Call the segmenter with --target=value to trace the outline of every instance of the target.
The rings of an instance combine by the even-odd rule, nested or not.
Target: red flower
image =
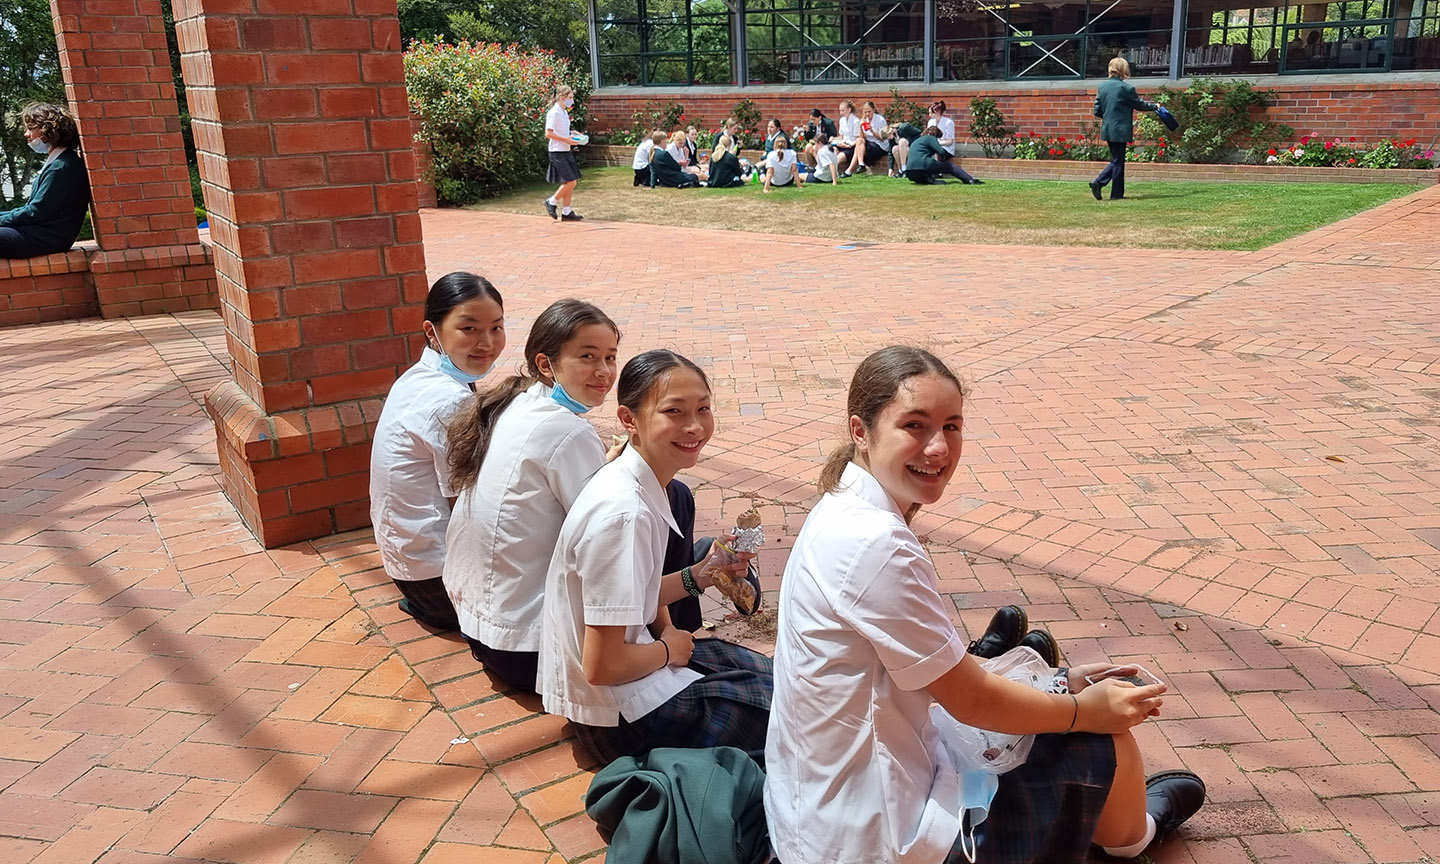
[[[1277,151],[1275,148],[1271,148],[1267,151],[1267,155],[1273,156],[1277,155]]]
[[[1350,142],[1356,142],[1357,138],[1352,136],[1349,139]]]
[[[1066,142],[1066,137],[1062,136],[1057,139],[1061,142]]]
[[[1348,164],[1356,164],[1357,159],[1353,158],[1348,159]]]
[[[1331,143],[1333,142],[1326,142],[1324,146],[1324,149],[1328,151],[1328,150],[1332,149],[1333,144]]]

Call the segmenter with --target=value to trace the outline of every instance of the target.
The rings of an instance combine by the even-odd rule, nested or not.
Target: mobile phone
[[[1093,675],[1086,676],[1086,681],[1091,684],[1095,684],[1103,680],[1114,678],[1126,681],[1138,687],[1156,684],[1164,684],[1164,682],[1144,667],[1138,664],[1130,664],[1119,666],[1115,666]]]

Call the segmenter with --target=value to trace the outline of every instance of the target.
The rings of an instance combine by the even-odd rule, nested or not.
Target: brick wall
[[[1356,137],[1369,141],[1388,137],[1417,138],[1426,142],[1440,136],[1440,82],[1390,79],[1382,82],[1299,82],[1267,79],[1256,84],[1277,93],[1277,98],[1266,114],[1272,121],[1293,126],[1298,135],[1315,132],[1327,137]],[[679,101],[685,106],[687,120],[708,129],[718,128],[739,99],[752,99],[766,118],[778,117],[787,129],[808,120],[809,111],[816,106],[833,117],[840,100],[873,100],[882,111],[892,101],[887,88],[818,86],[806,88],[780,87],[723,88],[605,88],[590,98],[591,132],[630,127],[634,112],[651,101]],[[944,99],[963,136],[969,126],[968,101],[979,96],[993,98],[1010,123],[1027,132],[1073,135],[1089,123],[1096,82],[1028,88],[1019,85],[988,87],[952,85],[902,87],[903,96],[923,105],[935,99]],[[1164,83],[1136,79],[1135,83],[1142,96]]]
[[[205,265],[207,253],[199,244],[160,0],[51,0],[69,105],[75,110],[91,185],[93,222],[99,250],[90,256],[90,266],[101,314],[111,317],[218,307],[213,270]]]
[[[419,218],[413,136],[404,83],[400,33],[393,0],[186,0],[176,3],[177,29],[205,191],[234,381],[218,385],[206,398],[207,409],[216,424],[224,490],[263,543],[273,547],[368,523],[368,455],[381,397],[418,355],[422,305],[428,291]]]
[[[0,259],[0,327],[33,324],[44,322],[98,316],[100,311],[93,282],[90,277],[88,256],[98,249],[94,244],[80,244],[68,252],[27,259]]]

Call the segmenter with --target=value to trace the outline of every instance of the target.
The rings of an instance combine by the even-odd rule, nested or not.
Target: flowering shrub
[[[441,203],[463,204],[496,194],[544,173],[546,163],[545,116],[560,82],[573,86],[577,102],[571,112],[573,129],[583,129],[585,122],[584,104],[590,89],[589,76],[549,50],[527,51],[513,45],[461,42],[456,44],[416,41],[405,54],[406,81],[412,109],[419,114],[422,124],[419,139],[429,144],[435,157],[426,178],[434,184]]]
[[[1434,151],[1421,149],[1413,138],[1405,141],[1395,139],[1383,140],[1368,148],[1353,137],[1344,142],[1339,137],[1326,141],[1318,133],[1302,136],[1298,143],[1283,147],[1268,148],[1265,163],[1286,166],[1327,167],[1355,167],[1380,169],[1411,168],[1428,169],[1434,167]]]
[[[1014,145],[1014,158],[1028,160],[1061,160],[1073,158],[1071,152],[1076,145],[1084,143],[1078,140],[1072,141],[1065,136],[1042,137],[1032,131],[1028,136],[1020,137]]]
[[[632,131],[637,143],[641,136],[648,135],[656,129],[673,132],[678,128],[683,129],[687,122],[683,104],[672,101],[667,103],[657,102],[649,102],[635,112],[632,117],[633,121]]]

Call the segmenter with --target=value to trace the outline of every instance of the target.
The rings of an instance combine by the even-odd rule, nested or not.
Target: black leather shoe
[[[1023,609],[1016,605],[1009,605],[996,610],[985,632],[969,646],[968,652],[976,657],[991,659],[998,657],[1015,647],[1028,628],[1028,617]]]
[[[1156,838],[1158,842],[1177,829],[1200,809],[1205,800],[1206,790],[1203,781],[1194,773],[1183,770],[1158,772],[1146,779],[1146,811],[1154,820],[1157,827]]]
[[[560,221],[583,221],[584,217],[573,211],[569,213],[562,213],[560,217]]]
[[[1101,191],[1103,187],[1100,183],[1093,181],[1088,183],[1093,196],[1097,201],[1102,200],[1102,196]]]
[[[559,221],[559,214],[557,206],[546,199],[544,202],[545,209],[548,216],[554,220]]]
[[[1059,668],[1061,660],[1061,653],[1057,642],[1047,630],[1036,629],[1030,631],[1018,641],[1018,647],[1028,647],[1035,651],[1045,662],[1048,666]]]

